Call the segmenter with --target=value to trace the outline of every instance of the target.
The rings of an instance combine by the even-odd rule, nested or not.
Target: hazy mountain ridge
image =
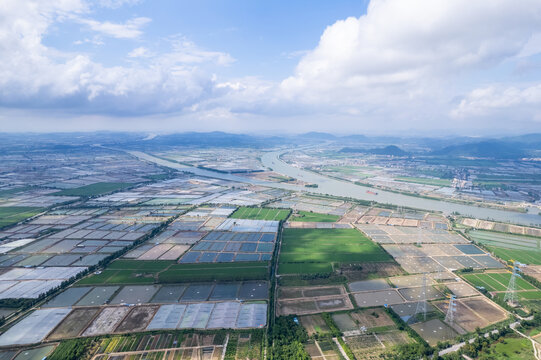
[[[366,149],[347,147],[342,148],[339,152],[346,153],[363,153],[377,155],[401,156],[405,156],[409,155],[409,153],[394,145],[391,145],[381,148]]]

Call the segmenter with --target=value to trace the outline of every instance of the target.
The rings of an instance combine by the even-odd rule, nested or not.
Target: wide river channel
[[[435,200],[395,193],[358,185],[350,182],[334,179],[295,167],[281,160],[279,156],[287,151],[278,151],[266,153],[261,158],[263,165],[278,173],[298,179],[308,183],[317,184],[318,188],[306,188],[301,186],[250,179],[245,177],[230,174],[226,174],[183,165],[175,162],[164,160],[142,152],[130,151],[131,154],[145,160],[182,171],[192,173],[197,175],[216,178],[296,191],[302,191],[365,200],[394,205],[434,211],[440,211],[446,214],[457,212],[463,215],[478,218],[527,225],[539,225],[541,221],[541,216],[536,213],[522,213],[475,206],[450,202],[443,200]],[[376,195],[366,192],[369,190],[378,194]]]

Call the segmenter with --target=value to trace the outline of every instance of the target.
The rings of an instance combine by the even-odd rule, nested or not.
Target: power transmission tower
[[[505,294],[504,301],[508,303],[514,307],[518,306],[518,299],[516,285],[516,278],[521,276],[518,272],[520,271],[519,265],[520,267],[522,264],[515,260],[511,260],[513,265],[510,280]]]
[[[426,301],[427,293],[427,274],[425,273],[424,272],[423,277],[421,291],[418,302],[417,302],[415,314],[408,320],[416,320],[419,316],[421,313],[423,316],[423,320],[426,321],[427,305]]]
[[[445,323],[446,321],[452,328],[454,321],[456,309],[456,302],[455,304],[456,296],[454,295],[450,295],[449,298],[449,303],[445,319]]]

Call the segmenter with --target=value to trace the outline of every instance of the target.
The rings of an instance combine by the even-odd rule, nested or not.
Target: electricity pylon
[[[446,312],[445,322],[447,322],[452,328],[452,326],[454,322],[456,309],[456,302],[455,304],[456,296],[454,295],[448,295],[449,299],[447,313]]]
[[[423,281],[421,291],[418,302],[417,301],[416,309],[415,313],[409,320],[418,318],[419,314],[422,314],[423,316],[424,321],[426,321],[427,307],[426,299],[427,295],[427,275],[425,272],[423,275]]]
[[[511,260],[512,264],[512,268],[510,280],[505,294],[504,301],[508,303],[514,307],[518,306],[518,298],[516,286],[516,278],[520,276],[519,271],[521,271],[520,266],[524,265],[515,260]]]

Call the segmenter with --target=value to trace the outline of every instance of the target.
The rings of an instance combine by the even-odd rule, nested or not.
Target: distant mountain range
[[[378,155],[401,156],[406,156],[410,154],[405,151],[394,145],[390,145],[382,148],[366,149],[347,147],[341,149],[340,152],[347,153],[362,153]]]
[[[521,143],[500,141],[483,141],[481,142],[464,144],[460,145],[449,146],[439,150],[431,152],[430,155],[452,157],[473,157],[484,158],[507,159],[516,159],[526,157],[527,155]]]
[[[371,137],[360,134],[342,136],[319,132],[312,132],[295,135],[258,135],[236,134],[221,132],[191,132],[167,134],[154,134],[130,132],[109,132],[104,131],[89,133],[53,133],[49,134],[31,133],[0,133],[0,147],[17,147],[21,149],[49,149],[66,150],[98,144],[105,146],[147,150],[173,147],[207,148],[211,147],[268,148],[326,144],[340,145],[343,153],[364,153],[382,155],[403,156],[470,157],[506,159],[515,159],[525,157],[541,157],[541,134],[530,134],[493,139],[487,138],[457,137],[434,138],[424,137],[411,137],[407,138],[380,136]]]

